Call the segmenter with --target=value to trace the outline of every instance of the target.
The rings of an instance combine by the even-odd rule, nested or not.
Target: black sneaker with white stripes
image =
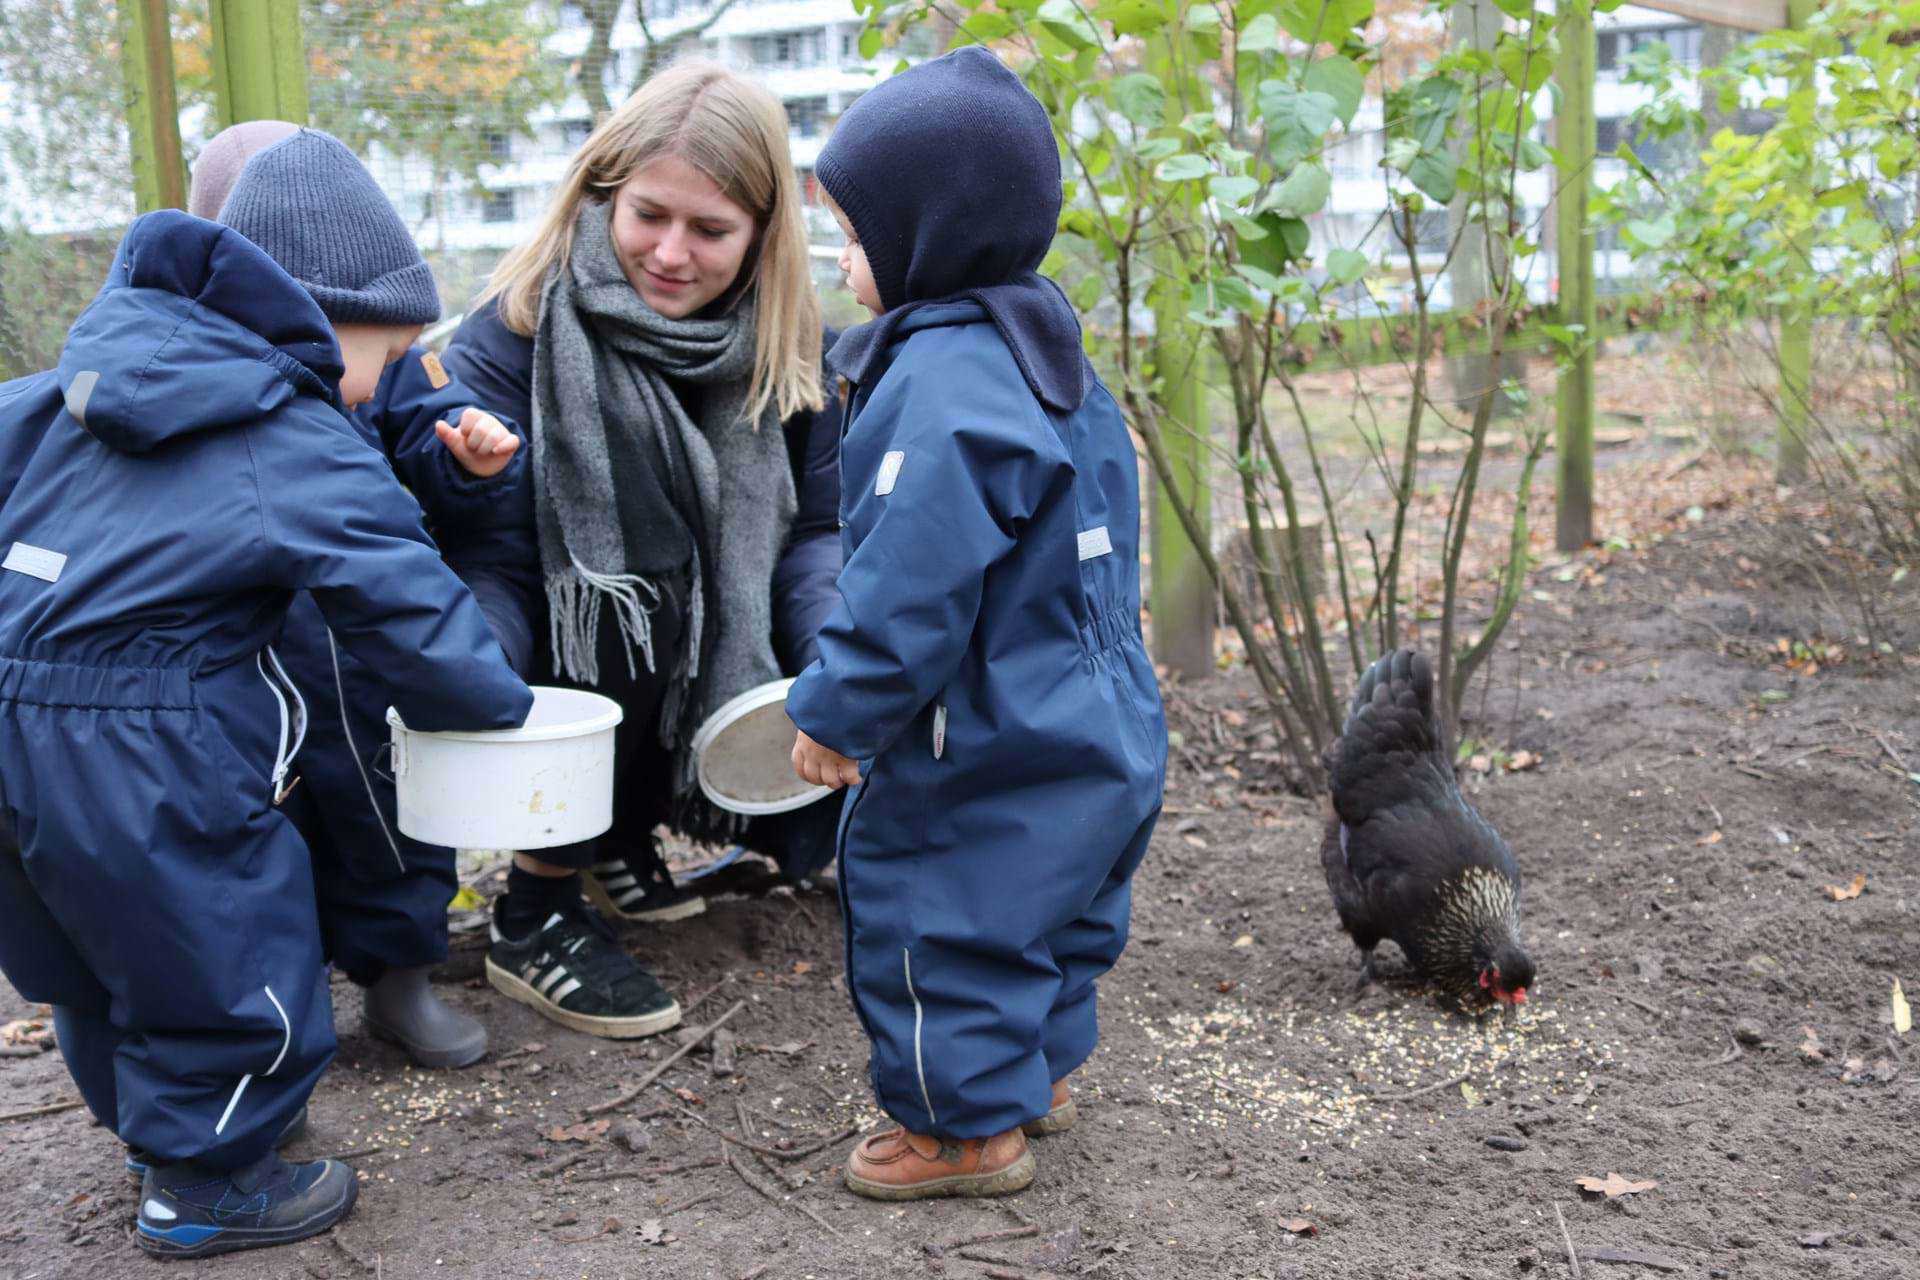
[[[681,1006],[621,947],[608,926],[579,902],[555,912],[522,939],[509,938],[500,928],[502,898],[495,901],[489,953],[485,965],[489,984],[506,996],[530,1006],[558,1024],[583,1033],[614,1039],[639,1038],[667,1030],[681,1023]]]
[[[706,900],[698,893],[675,885],[656,843],[623,855],[617,851],[582,875],[587,896],[604,914],[624,921],[663,923],[685,919],[705,912]]]

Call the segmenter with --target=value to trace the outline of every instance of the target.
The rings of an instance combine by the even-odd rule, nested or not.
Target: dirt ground
[[[844,994],[836,902],[827,890],[721,897],[697,920],[631,933],[632,947],[709,1023],[737,1002],[738,1067],[721,1077],[706,1054],[684,1057],[601,1131],[576,1127],[672,1051],[672,1043],[610,1043],[564,1032],[480,985],[480,932],[460,935],[442,992],[488,1022],[495,1051],[475,1070],[423,1074],[361,1032],[354,988],[336,985],[340,1056],[316,1095],[301,1156],[355,1152],[366,1182],[355,1214],[328,1238],[197,1265],[209,1277],[685,1277],[1062,1276],[1236,1278],[1568,1276],[1568,1239],[1593,1278],[1822,1276],[1882,1280],[1920,1275],[1920,1037],[1892,1029],[1894,979],[1920,994],[1920,634],[1873,659],[1764,555],[1764,537],[1742,517],[1715,514],[1656,545],[1543,567],[1467,727],[1489,758],[1467,787],[1516,848],[1527,876],[1523,921],[1541,975],[1534,1000],[1516,1016],[1469,1022],[1393,979],[1353,997],[1354,950],[1337,930],[1318,866],[1315,806],[1285,792],[1244,670],[1171,692],[1176,746],[1166,818],[1137,884],[1134,943],[1104,987],[1104,1045],[1077,1078],[1081,1125],[1039,1144],[1039,1181],[1010,1201],[892,1207],[855,1200],[837,1182],[849,1138],[797,1159],[788,1154],[877,1119],[864,1084],[864,1048]],[[165,1277],[127,1239],[134,1205],[114,1139],[72,1111],[0,1124],[0,1276]],[[73,1096],[56,1053],[0,1059],[7,1112]],[[1786,666],[1779,639],[1843,646],[1814,672]],[[1657,1185],[1612,1200],[1582,1195],[1574,1180],[1613,1174]],[[743,1125],[773,1159],[736,1149],[746,1176],[715,1158]],[[35,1014],[0,986],[0,1022]],[[1843,901],[1823,891],[1862,876],[1865,892]],[[942,1249],[943,1241],[1026,1230],[1025,1235]]]

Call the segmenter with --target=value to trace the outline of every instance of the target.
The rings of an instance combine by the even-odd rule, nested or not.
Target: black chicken
[[[1444,993],[1470,1005],[1522,1004],[1535,977],[1534,963],[1519,941],[1520,872],[1510,848],[1459,792],[1444,730],[1435,714],[1433,669],[1422,654],[1402,649],[1379,659],[1365,672],[1354,692],[1343,734],[1326,752],[1333,804],[1320,857],[1341,924],[1362,951],[1361,985],[1372,979],[1373,950],[1383,938],[1396,942],[1419,973]]]

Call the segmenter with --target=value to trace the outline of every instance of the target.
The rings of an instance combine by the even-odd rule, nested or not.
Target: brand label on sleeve
[[[1081,532],[1078,537],[1078,559],[1083,561],[1111,553],[1113,548],[1107,525],[1099,527]]]
[[[890,494],[895,487],[905,456],[903,451],[891,451],[885,454],[876,479],[875,490],[876,497]]]
[[[450,378],[437,354],[430,351],[421,354],[420,361],[431,387],[435,390],[443,389],[449,384]]]
[[[0,567],[41,579],[50,583],[58,582],[68,557],[64,554],[20,542],[14,542]]]

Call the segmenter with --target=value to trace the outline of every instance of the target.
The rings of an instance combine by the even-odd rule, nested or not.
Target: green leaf
[[[1532,0],[1494,0],[1495,5],[1506,15],[1520,19],[1526,19],[1530,17],[1534,8]]]
[[[1330,94],[1312,90],[1302,91],[1282,80],[1269,80],[1262,83],[1259,92],[1260,113],[1267,126],[1267,140],[1275,167],[1288,170],[1319,150],[1335,119],[1336,101]]]
[[[1130,36],[1147,35],[1165,26],[1168,21],[1168,14],[1163,6],[1150,0],[1110,0],[1092,7],[1096,17],[1111,23],[1118,34]]]
[[[1309,90],[1326,94],[1334,100],[1334,113],[1343,125],[1351,122],[1364,96],[1365,76],[1357,64],[1345,56],[1335,55],[1315,61],[1309,68],[1304,78],[1305,87]]]
[[[1320,210],[1326,204],[1331,192],[1331,177],[1327,170],[1318,164],[1308,163],[1297,166],[1263,202],[1263,211],[1271,211],[1295,217],[1304,217]]]
[[[1132,73],[1115,80],[1108,89],[1109,99],[1122,116],[1132,123],[1148,128],[1158,127],[1164,122],[1165,92],[1159,79],[1146,73]]]
[[[1268,212],[1254,220],[1268,233],[1258,241],[1243,240],[1239,246],[1239,256],[1242,263],[1276,275],[1284,271],[1288,263],[1304,257],[1310,244],[1310,232],[1305,221]]]
[[[1256,288],[1261,289],[1271,294],[1278,294],[1286,288],[1286,282],[1276,275],[1257,267],[1242,262],[1235,265],[1236,272],[1245,280]]]
[[[867,27],[860,35],[858,47],[861,58],[870,61],[878,55],[884,43],[884,31],[877,27]]]
[[[1238,52],[1245,54],[1269,52],[1279,49],[1281,44],[1279,23],[1271,13],[1263,13],[1256,16],[1239,31],[1235,44]]]
[[[1071,0],[1048,0],[1038,8],[1037,16],[1047,30],[1075,49],[1089,49],[1100,45],[1100,36],[1079,6]]]
[[[1241,242],[1257,241],[1267,237],[1268,229],[1255,219],[1233,212],[1225,212],[1221,218],[1222,222],[1233,229]]]
[[[970,15],[957,31],[953,41],[955,46],[966,43],[985,43],[1003,38],[1015,29],[1015,22],[1003,13],[983,10]]]
[[[1212,195],[1224,205],[1239,205],[1259,189],[1260,183],[1255,179],[1248,177],[1231,175],[1215,176],[1209,184]]]
[[[1341,285],[1351,284],[1363,277],[1371,263],[1367,255],[1351,249],[1334,249],[1327,254],[1326,269],[1330,279]]]
[[[1075,285],[1071,296],[1076,309],[1082,312],[1091,311],[1101,299],[1107,290],[1104,278],[1096,272],[1084,277]]]
[[[1668,214],[1652,221],[1636,220],[1628,222],[1624,229],[1626,235],[1644,249],[1651,250],[1659,249],[1673,239],[1677,229],[1673,216]]]
[[[1169,137],[1151,138],[1135,149],[1134,154],[1141,162],[1150,163],[1167,158],[1178,153],[1183,145],[1179,139]]]
[[[1217,32],[1222,24],[1218,11],[1211,4],[1199,4],[1187,10],[1184,16],[1184,25],[1188,31],[1202,32]]]
[[[1457,164],[1452,156],[1443,152],[1422,152],[1407,169],[1407,176],[1416,188],[1437,202],[1443,204],[1450,203],[1457,191]]]
[[[1508,34],[1501,37],[1496,48],[1495,62],[1502,75],[1512,84],[1530,94],[1541,88],[1551,76],[1555,60],[1554,52],[1549,48],[1529,44],[1525,37]]]
[[[1191,181],[1206,177],[1213,172],[1212,167],[1204,157],[1188,153],[1176,155],[1163,162],[1154,173],[1156,177],[1165,182]]]
[[[1301,41],[1316,40],[1321,43],[1338,44],[1344,42],[1347,32],[1369,20],[1374,12],[1374,0],[1282,0],[1277,11],[1278,22],[1291,34]]]

